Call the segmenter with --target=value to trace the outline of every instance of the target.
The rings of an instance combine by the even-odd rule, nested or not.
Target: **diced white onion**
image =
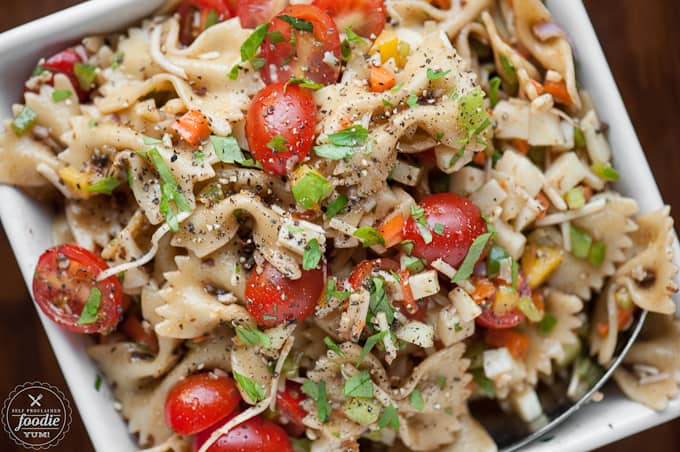
[[[526,157],[514,151],[506,151],[501,158],[496,164],[495,171],[509,175],[514,183],[524,188],[530,197],[536,196],[540,191],[545,182],[545,178],[542,171]]]
[[[508,195],[496,179],[491,179],[483,185],[479,190],[471,194],[469,198],[476,205],[480,208],[480,211],[486,215],[490,213],[493,209],[497,207],[507,199]]]
[[[450,190],[455,193],[465,196],[478,191],[483,185],[485,181],[485,171],[472,166],[467,166],[450,176]]]
[[[450,291],[448,295],[449,299],[455,308],[462,321],[467,322],[472,321],[482,313],[482,309],[480,307],[471,297],[466,291],[459,287],[457,287]]]
[[[496,349],[490,349],[483,352],[483,367],[485,376],[490,379],[494,379],[501,375],[510,373],[514,367],[514,361],[508,349],[504,347]]]
[[[395,334],[400,340],[425,348],[429,348],[433,346],[434,331],[432,326],[418,321],[411,321],[397,330]]]
[[[500,220],[497,220],[494,225],[496,229],[495,239],[497,244],[507,251],[513,259],[517,260],[522,256],[526,242],[526,237],[522,233],[514,231],[508,224]]]
[[[416,186],[420,178],[422,170],[421,168],[411,165],[399,160],[397,160],[393,169],[391,173],[391,179],[402,184],[410,186]]]
[[[294,220],[288,217],[283,223],[279,231],[277,244],[290,250],[302,256],[305,252],[305,248],[311,240],[316,239],[322,249],[324,250],[326,238],[324,229],[316,224],[302,220]]]
[[[437,273],[433,269],[410,276],[408,282],[413,296],[416,300],[428,297],[437,294],[440,289]]]
[[[523,391],[519,392],[515,391],[511,393],[510,398],[511,403],[514,410],[524,422],[530,422],[540,417],[543,413],[543,408],[537,395],[533,388],[528,387]]]
[[[475,331],[475,324],[474,320],[465,322],[460,317],[455,306],[451,305],[441,309],[437,316],[436,327],[436,333],[438,338],[445,346],[449,346],[457,342],[459,342],[473,335]]]
[[[580,123],[586,142],[588,153],[592,161],[596,163],[605,163],[611,161],[611,149],[605,135],[602,131],[600,122],[594,110],[590,110],[583,118]]]
[[[563,154],[556,160],[552,164],[546,171],[545,178],[548,184],[552,186],[562,195],[581,182],[587,175],[587,168],[574,152],[568,152]]]

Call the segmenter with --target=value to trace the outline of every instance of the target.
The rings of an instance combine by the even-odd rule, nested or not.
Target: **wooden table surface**
[[[674,215],[677,222],[680,217],[680,128],[676,123],[680,118],[680,26],[680,11],[675,0],[584,0],[589,12],[641,142],[666,202],[676,207]],[[4,235],[0,233],[0,285],[3,289],[0,301],[0,398],[4,398],[15,385],[34,380],[44,381],[58,386],[67,392],[66,385],[29,299]],[[608,452],[647,450],[664,451],[680,450],[680,421],[677,420],[601,449]],[[79,0],[24,0],[3,3],[3,13],[0,17],[0,32],[76,3]],[[58,450],[93,450],[78,414],[74,410],[74,420],[69,434]],[[0,450],[16,450],[5,434],[0,432]]]

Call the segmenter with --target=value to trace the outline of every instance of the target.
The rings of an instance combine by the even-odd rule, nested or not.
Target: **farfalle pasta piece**
[[[616,266],[625,259],[625,251],[633,245],[629,234],[638,228],[631,217],[638,212],[637,203],[632,199],[623,197],[610,191],[593,196],[590,202],[605,200],[604,208],[599,212],[573,220],[573,224],[585,231],[595,240],[603,242],[606,248],[604,259],[600,266],[595,266],[586,260],[577,258],[570,253],[565,252],[563,260],[559,267],[553,272],[548,282],[549,286],[567,293],[572,293],[585,300],[591,299],[592,290],[598,291],[603,287],[606,277],[613,275],[616,270]],[[561,236],[553,231],[552,235],[562,247]]]
[[[535,34],[533,27],[545,23],[549,23],[553,21],[551,14],[540,0],[519,0],[513,2],[513,8],[518,41],[525,48],[530,52],[535,59],[539,61],[544,68],[553,70],[559,73],[565,82],[571,102],[576,109],[580,108],[581,103],[576,84],[576,77],[573,57],[571,47],[565,36],[554,36],[542,42]]]
[[[465,347],[461,342],[429,356],[413,370],[408,380],[398,391],[396,397],[401,400],[398,408],[404,419],[399,431],[399,435],[404,444],[412,450],[431,450],[454,441],[461,427],[459,417],[466,413],[466,401],[470,394],[467,385],[472,379],[466,371],[470,361],[462,357]],[[407,397],[416,389],[420,391],[425,405],[420,411],[412,406]]]
[[[461,428],[456,435],[456,439],[451,444],[438,449],[438,452],[467,452],[471,451],[480,452],[496,452],[498,449],[494,441],[486,430],[470,414],[459,416],[459,421],[461,424]]]
[[[155,327],[158,336],[188,339],[209,334],[221,323],[229,323],[233,321],[247,322],[252,320],[244,306],[237,303],[237,298],[233,295],[232,290],[243,293],[244,278],[225,269],[235,269],[238,261],[238,253],[227,248],[201,260],[193,255],[176,257],[177,270],[164,275],[168,283],[161,289],[160,294],[165,303],[157,308],[156,312],[163,319]]]
[[[60,166],[56,156],[48,146],[26,135],[19,137],[11,130],[11,121],[5,121],[1,124],[4,130],[0,134],[0,159],[3,163],[0,167],[0,183],[16,185],[27,187],[48,187],[50,183],[39,170],[40,167],[50,168],[53,172]]]
[[[674,239],[673,232],[673,220],[670,216],[670,208],[666,207],[660,210],[639,216],[636,220],[639,229],[631,234],[634,245],[634,251],[630,256],[616,271],[614,278],[617,284],[626,288],[630,294],[634,303],[643,309],[664,314],[673,314],[676,310],[676,306],[671,297],[678,289],[673,279],[678,272],[678,268],[672,262],[673,255],[672,246]]]
[[[51,137],[61,143],[61,136],[71,130],[69,122],[72,118],[81,115],[80,104],[77,93],[68,77],[63,74],[55,74],[53,78],[53,86],[46,85],[42,85],[38,93],[28,92],[25,93],[25,104],[37,114],[36,124],[45,127]],[[71,93],[66,99],[56,101],[53,96],[57,90],[63,93]]]
[[[677,319],[667,315],[650,314],[639,339],[633,345],[624,358],[623,365],[616,370],[614,378],[621,389],[627,396],[656,410],[660,411],[666,408],[668,401],[680,392],[678,376],[680,369],[680,325]]]
[[[78,245],[89,250],[93,250],[97,247],[106,247],[126,226],[134,214],[133,206],[125,198],[113,197],[96,197],[86,200],[70,200],[66,202],[65,210],[67,223]]]
[[[267,206],[255,195],[249,192],[242,192],[227,198],[212,206],[199,206],[190,218],[181,225],[180,230],[172,240],[172,245],[189,249],[199,257],[203,257],[217,250],[233,239],[239,227],[236,211],[241,215],[249,215],[253,221],[253,240],[258,252],[284,275],[292,279],[298,279],[301,275],[300,267],[296,257],[290,252],[279,247],[277,243],[279,230],[283,220],[282,216]]]
[[[556,320],[555,326],[547,333],[543,333],[537,324],[528,325],[524,330],[529,338],[528,352],[525,360],[528,382],[534,385],[538,382],[539,374],[547,376],[552,375],[552,360],[562,360],[564,356],[564,346],[575,345],[579,340],[575,332],[582,324],[582,320],[578,315],[583,309],[583,303],[578,297],[560,292],[556,290],[549,290],[545,298],[545,312],[554,316]]]

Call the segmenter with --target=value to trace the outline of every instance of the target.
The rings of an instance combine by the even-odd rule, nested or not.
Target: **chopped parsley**
[[[241,59],[241,64],[248,62],[254,59],[266,35],[269,28],[269,23],[259,25],[243,43],[240,49]],[[240,64],[236,64],[231,70],[229,74],[230,79],[235,80],[238,76],[238,72],[240,68]]]
[[[490,379],[485,376],[483,369],[482,368],[473,370],[473,380],[475,384],[482,394],[489,398],[494,398],[494,387],[493,383]]]
[[[171,231],[176,232],[180,229],[177,218],[177,211],[186,212],[191,212],[191,207],[182,193],[178,184],[173,174],[165,161],[162,157],[157,149],[154,148],[143,154],[149,158],[155,167],[160,177],[161,181],[160,187],[161,193],[161,198],[159,206],[160,213],[164,216],[169,226]]]
[[[411,108],[415,108],[418,104],[418,97],[416,94],[412,93],[410,93],[408,97],[406,102],[409,107]]]
[[[374,389],[372,380],[369,372],[364,370],[357,373],[349,378],[345,383],[343,390],[343,395],[347,397],[372,398],[374,395]]]
[[[493,235],[493,232],[488,232],[478,236],[473,242],[468,251],[462,263],[458,269],[452,280],[453,283],[457,283],[468,279],[472,274],[475,265],[481,256],[488,242]]]
[[[415,389],[411,392],[410,397],[410,405],[419,411],[423,411],[424,407],[424,402],[421,391],[417,389]]]
[[[383,237],[375,228],[371,227],[360,227],[354,232],[353,236],[359,239],[364,247],[368,247],[376,245],[383,245],[386,243]]]
[[[286,146],[287,142],[284,136],[280,135],[276,135],[267,143],[266,147],[276,152],[283,152],[287,151]]]
[[[331,278],[327,280],[326,289],[326,299],[334,298],[338,300],[343,301],[348,298],[352,293],[348,291],[338,291],[336,288],[337,283],[335,279]]]
[[[389,331],[382,331],[367,338],[357,361],[356,366],[359,367],[365,358],[371,351],[375,346],[377,344],[382,341]]]
[[[311,270],[317,268],[323,254],[317,239],[311,239],[305,247],[302,264],[304,270]]]
[[[101,387],[102,383],[102,377],[98,374],[97,373],[95,380],[94,386],[96,391],[99,391]]]
[[[301,86],[299,87],[315,90],[321,89],[324,85],[315,82],[306,78],[293,77],[284,85],[284,92],[285,94],[286,87],[291,84]]]
[[[337,354],[340,357],[344,359],[346,356],[338,346],[333,340],[333,339],[328,336],[324,337],[324,342],[328,348],[330,350]]]
[[[410,209],[411,215],[416,224],[416,226],[426,245],[432,242],[433,238],[428,225],[424,209],[417,205],[412,205]]]
[[[288,15],[281,15],[276,18],[289,24],[294,29],[302,31],[313,32],[313,24],[309,21],[292,16]]]
[[[398,430],[400,425],[398,413],[394,405],[391,404],[385,408],[378,422],[378,427],[383,428],[388,427],[394,430]]]
[[[387,320],[387,324],[392,324],[395,317],[395,310],[385,292],[385,280],[381,277],[378,276],[367,279],[365,285],[366,285],[370,295],[369,310],[367,325],[370,325],[370,320],[380,312],[384,312]]]
[[[116,69],[123,63],[125,55],[123,51],[119,51],[112,57],[111,66],[111,68],[115,70]]]
[[[96,73],[97,67],[92,65],[83,63],[75,63],[73,70],[76,77],[81,88],[85,91],[90,91],[94,86],[96,78]]]
[[[348,198],[344,195],[340,195],[329,203],[326,208],[326,219],[331,219],[332,218],[342,211],[348,202]]]
[[[490,105],[493,109],[499,101],[499,91],[501,83],[500,77],[494,75],[489,81],[489,95]]]
[[[328,144],[319,145],[314,147],[315,152],[318,156],[332,160],[339,160],[350,156],[360,147],[365,146],[368,136],[368,130],[360,125],[352,125],[344,130],[328,135]]]
[[[413,256],[403,255],[401,259],[402,266],[409,270],[412,273],[418,273],[424,270],[426,266],[426,262],[419,258]]]
[[[234,370],[232,370],[233,375],[238,385],[246,394],[251,400],[257,403],[258,402],[265,399],[266,393],[266,389],[260,383],[249,378],[241,374]]]
[[[271,340],[268,335],[264,333],[259,330],[254,326],[248,323],[241,325],[236,325],[235,329],[238,337],[241,342],[246,345],[258,345],[262,346],[266,348],[271,346]]]
[[[331,408],[327,400],[325,380],[318,383],[308,380],[303,383],[301,390],[304,393],[317,403],[317,414],[318,420],[325,423],[328,419],[331,409]]]
[[[214,135],[210,135],[210,141],[218,158],[225,163],[239,163],[244,161],[245,157],[235,137],[231,136],[226,137],[222,137]]]
[[[510,94],[514,94],[518,89],[519,81],[516,68],[508,58],[504,55],[500,53],[499,58],[501,65],[501,74],[504,80],[508,85],[507,87],[510,93]]]
[[[79,325],[95,323],[98,318],[98,313],[101,301],[102,294],[99,288],[93,287],[90,291],[88,297],[84,306],[77,321],[78,326]]]
[[[539,325],[540,329],[543,334],[549,334],[554,328],[557,323],[557,318],[553,314],[549,313],[545,313],[545,314]]]
[[[292,185],[292,193],[297,203],[305,209],[313,209],[317,207],[319,202],[328,197],[332,193],[333,188],[329,181],[322,175],[314,170],[310,170]]]
[[[443,235],[445,228],[445,226],[444,225],[440,223],[436,223],[432,228],[434,232],[438,235]]]

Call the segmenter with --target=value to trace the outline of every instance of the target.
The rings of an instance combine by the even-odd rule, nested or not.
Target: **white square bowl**
[[[617,190],[637,200],[643,213],[660,208],[663,202],[581,0],[546,0],[556,20],[567,32],[574,42],[579,65],[579,80],[592,93],[599,116],[610,125],[609,138],[614,154],[614,164],[622,176]],[[52,53],[78,40],[85,35],[119,30],[152,13],[164,0],[92,0],[85,3],[4,33],[0,35],[0,117],[9,116],[11,104],[19,100],[24,82],[39,58]],[[104,384],[99,392],[93,387],[98,370],[86,354],[87,338],[63,331],[50,321],[38,310],[41,320],[86,428],[97,451],[102,452],[134,451],[136,447],[122,419],[114,408],[112,395]],[[680,398],[673,400],[665,412],[658,413],[626,399],[610,387],[604,401],[584,407],[565,423],[548,434],[550,441],[538,441],[524,449],[534,451],[578,451],[589,450],[666,421],[680,415]],[[51,230],[52,209],[36,202],[18,190],[8,186],[0,186],[0,216],[26,283],[30,288],[35,264],[42,251],[52,245]],[[680,252],[677,241],[674,245],[676,263]]]

